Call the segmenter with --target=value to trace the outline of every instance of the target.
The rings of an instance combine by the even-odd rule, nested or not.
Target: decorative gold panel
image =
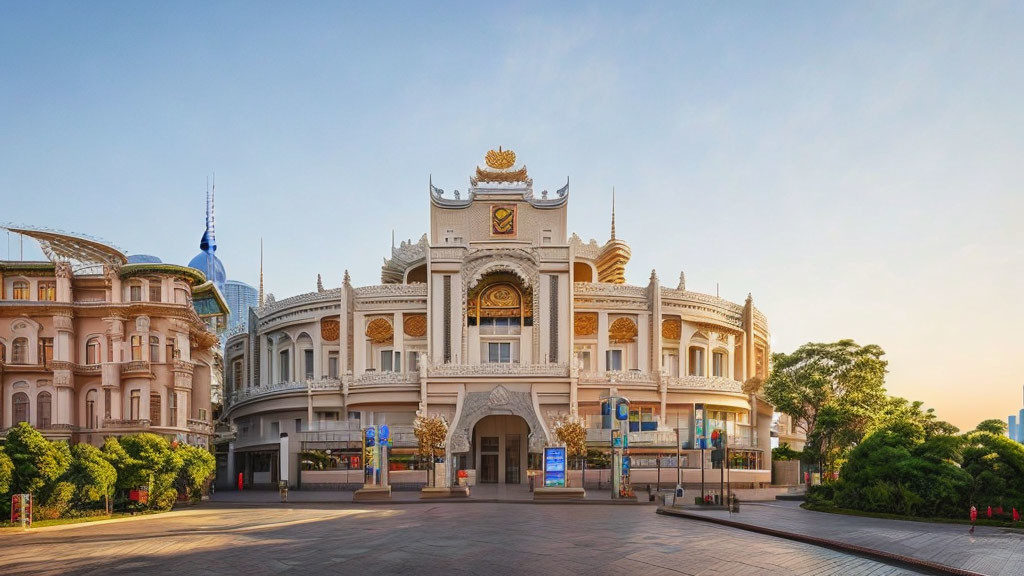
[[[472,318],[485,317],[520,317],[527,318],[532,316],[532,293],[528,287],[521,288],[519,281],[514,275],[502,273],[488,278],[488,282],[482,283],[471,289],[467,301],[467,316]]]
[[[575,313],[574,324],[574,332],[576,337],[583,337],[595,335],[598,329],[598,314],[591,312],[579,312]]]
[[[404,333],[408,336],[415,338],[423,337],[426,333],[427,329],[427,319],[425,314],[410,314],[404,316],[403,325]]]
[[[371,339],[374,343],[380,344],[392,341],[394,333],[394,330],[391,322],[384,318],[376,318],[369,323],[366,329],[366,336]]]
[[[638,334],[638,330],[635,322],[629,318],[624,317],[620,317],[613,322],[609,329],[609,340],[613,343],[630,343],[635,341]]]
[[[321,336],[322,340],[331,342],[339,340],[340,334],[340,322],[338,319],[326,318],[321,321]]]
[[[492,235],[501,236],[512,236],[516,234],[516,213],[517,207],[514,205],[495,205],[491,207],[491,231]]]
[[[669,340],[679,340],[681,337],[681,320],[678,318],[670,317],[664,319],[662,323],[662,337]]]

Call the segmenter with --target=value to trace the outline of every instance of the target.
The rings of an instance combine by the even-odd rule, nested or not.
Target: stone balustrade
[[[194,432],[205,434],[209,434],[213,432],[213,427],[211,423],[203,420],[191,419],[187,419],[187,427]]]
[[[586,372],[581,373],[579,378],[580,384],[620,384],[628,386],[657,386],[659,375],[639,370],[629,370],[627,371]]]
[[[724,377],[683,376],[679,377],[666,376],[668,389],[684,389],[703,390],[720,392],[743,393],[743,384],[738,381]]]
[[[496,375],[505,376],[544,377],[569,377],[569,368],[567,364],[553,364],[486,363],[484,364],[445,364],[428,366],[427,372],[429,377],[457,377],[490,376]]]
[[[143,373],[148,374],[151,372],[150,363],[151,362],[138,360],[140,361],[130,361],[121,364],[121,374],[138,373]]]
[[[231,404],[255,398],[284,393],[290,393],[298,391],[324,391],[335,390],[340,391],[343,387],[340,379],[323,378],[325,379],[302,381],[293,381],[243,389],[234,391],[225,398]]]
[[[371,386],[392,385],[415,384],[419,383],[419,376],[417,372],[383,372],[367,371],[356,378],[353,382],[353,386]]]
[[[104,419],[102,422],[102,428],[146,428],[150,427],[150,419]]]

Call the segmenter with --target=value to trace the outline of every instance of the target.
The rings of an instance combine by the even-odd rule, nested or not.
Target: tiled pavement
[[[504,501],[509,502],[532,501],[533,494],[526,485],[514,485],[495,484],[491,485],[478,485],[471,488],[469,501]],[[288,496],[289,503],[352,503],[354,491],[348,490],[290,490]],[[280,496],[277,491],[267,490],[248,490],[240,492],[232,490],[216,492],[210,499],[215,502],[246,503],[280,503]],[[392,500],[397,503],[406,503],[420,501],[420,492],[416,490],[394,490],[392,494]],[[611,492],[607,490],[599,490],[587,489],[586,500],[596,502],[611,501]],[[640,491],[633,502],[648,502],[648,492]]]
[[[127,522],[0,535],[0,573],[14,575],[96,574],[105,576],[124,574],[243,574],[250,576],[278,574],[483,574],[491,576],[510,574],[620,574],[654,576],[663,574],[744,575],[804,574],[881,575],[914,573],[877,562],[813,546],[695,521],[656,515],[650,506],[599,506],[490,504],[463,505],[447,503],[413,506],[397,504],[370,506],[309,504],[265,507],[210,503],[200,507]]]
[[[1024,532],[991,527],[976,527],[973,537],[968,531],[970,526],[953,524],[939,524],[848,516],[808,511],[799,507],[799,502],[779,502],[742,504],[738,514],[721,511],[703,511],[687,509],[687,513],[744,523],[782,531],[836,541],[994,576],[1024,576]]]

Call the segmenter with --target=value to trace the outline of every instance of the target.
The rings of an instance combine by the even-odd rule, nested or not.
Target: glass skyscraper
[[[224,285],[224,296],[230,310],[227,329],[233,332],[239,325],[241,330],[246,330],[249,316],[249,307],[258,307],[258,292],[256,288],[243,282],[235,280],[227,280]]]

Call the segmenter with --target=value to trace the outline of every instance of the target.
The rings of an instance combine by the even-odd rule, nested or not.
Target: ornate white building
[[[600,399],[613,393],[631,400],[630,445],[636,483],[658,455],[675,456],[676,428],[681,429],[686,483],[700,482],[700,443],[727,433],[734,485],[769,484],[771,407],[759,394],[770,356],[768,324],[749,297],[743,305],[686,290],[682,274],[677,286],[663,286],[653,271],[646,287],[623,283],[631,248],[614,234],[614,210],[610,240],[585,242],[567,230],[568,184],[555,192],[534,193],[532,180],[511,151],[489,151],[485,164],[477,167],[467,194],[448,194],[430,183],[430,228],[417,242],[402,242],[383,263],[380,285],[353,287],[346,271],[341,286],[276,301],[269,298],[252,312],[247,333],[233,335],[226,343],[226,420],[231,430],[222,436],[221,480],[234,486],[240,472],[248,485],[277,482],[280,433],[290,434],[290,482],[303,486],[361,485],[359,428],[387,423],[393,432],[392,483],[424,483],[427,474],[416,469],[412,423],[417,413],[444,416],[450,424],[447,442],[449,470],[467,470],[479,482],[526,483],[528,470],[538,469],[543,445],[554,442],[553,425],[559,418],[578,418],[585,422],[591,447],[608,450],[610,435]]]

